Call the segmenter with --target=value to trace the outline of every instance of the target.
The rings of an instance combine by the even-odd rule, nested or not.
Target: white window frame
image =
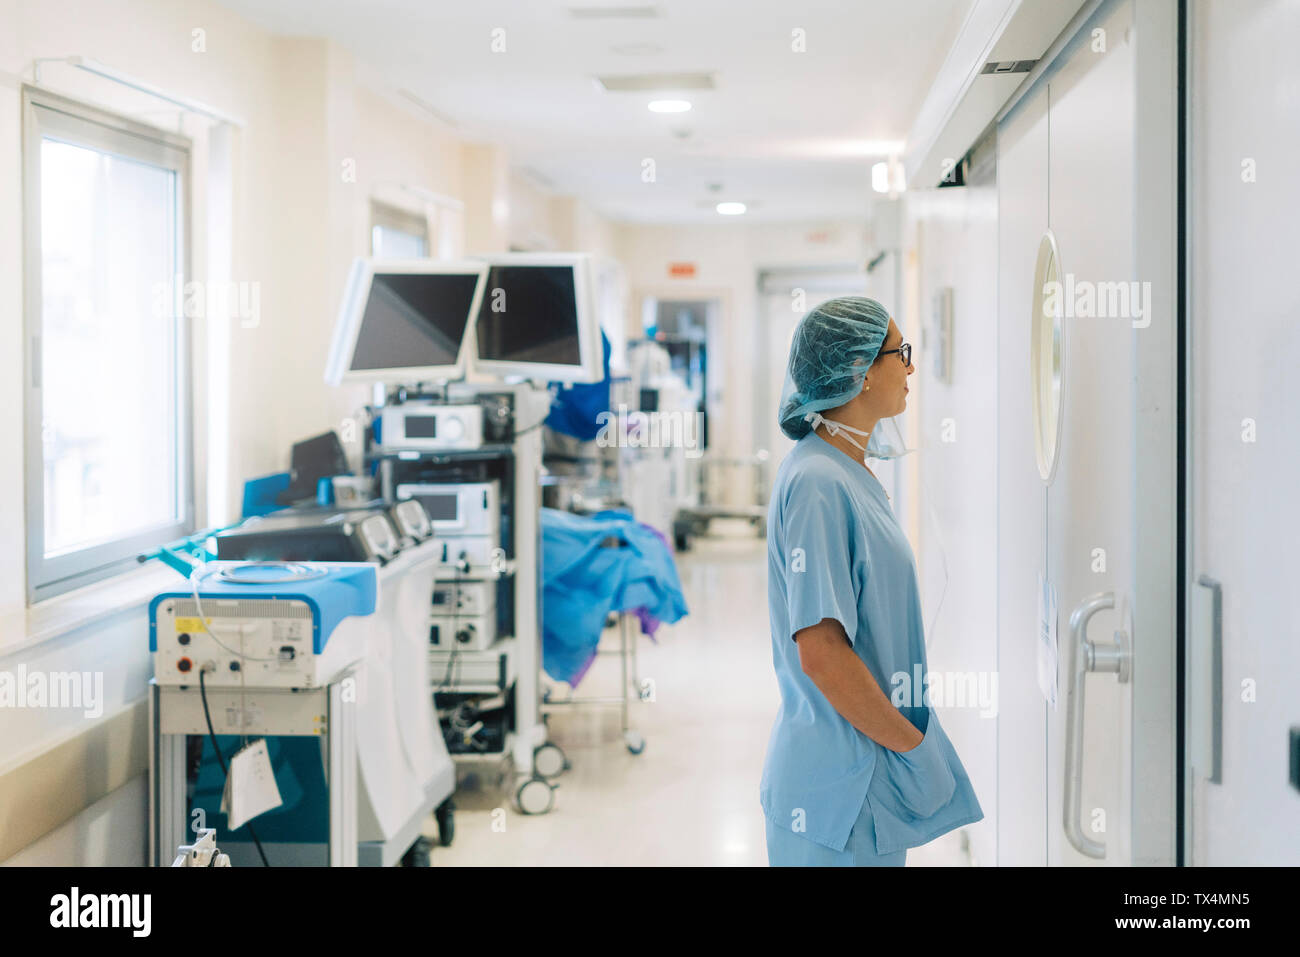
[[[372,198],[371,203],[370,256],[375,256],[374,231],[378,226],[404,233],[404,234],[422,239],[426,259],[431,256],[432,244],[427,216],[425,216]]]
[[[45,557],[42,363],[41,344],[43,335],[41,213],[41,142],[45,136],[171,170],[177,175],[177,270],[184,284],[191,274],[190,214],[190,140],[34,87],[23,86],[24,289],[25,469],[26,487],[27,595],[30,604],[134,568],[137,555],[195,531],[195,519],[191,329],[181,310],[175,317],[175,379],[178,521],[62,555]]]

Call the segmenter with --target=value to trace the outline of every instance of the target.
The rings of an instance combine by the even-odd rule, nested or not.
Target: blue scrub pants
[[[905,865],[906,849],[883,855],[876,854],[872,834],[869,805],[864,801],[863,808],[851,831],[844,850],[839,852],[810,840],[806,836],[778,826],[767,820],[766,827],[769,866],[835,866],[842,867],[893,866],[900,867]]]

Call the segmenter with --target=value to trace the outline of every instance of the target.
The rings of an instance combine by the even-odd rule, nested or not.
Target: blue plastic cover
[[[200,599],[301,600],[310,607],[313,620],[313,652],[319,655],[338,624],[346,617],[372,615],[376,607],[378,583],[375,564],[370,563],[252,563],[240,561],[219,561],[206,564],[200,574],[197,591]],[[157,607],[165,600],[192,598],[196,589],[191,585],[162,593],[152,600],[149,607],[150,651],[157,651]],[[298,581],[284,581],[286,564],[324,572],[322,576]],[[224,569],[234,569],[243,581],[237,583],[223,580],[220,575]]]
[[[600,413],[610,411],[611,378],[610,373],[611,344],[602,329],[601,333],[603,374],[600,381],[593,383],[558,384],[558,390],[554,396],[551,409],[545,424],[556,431],[586,441],[594,440],[601,430]]]
[[[689,613],[670,549],[658,533],[624,513],[602,512],[590,518],[544,507],[541,511],[543,603],[543,667],[550,677],[576,685],[592,662],[608,615],[612,611],[647,610],[652,616],[672,624]]]
[[[289,488],[291,480],[291,473],[286,471],[248,480],[244,485],[242,505],[242,518],[247,518],[267,514],[285,507],[276,500],[278,495]]]

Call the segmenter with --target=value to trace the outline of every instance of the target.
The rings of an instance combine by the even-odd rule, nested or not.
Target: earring
[[[870,385],[869,387],[869,382],[867,382],[864,378],[864,391],[869,391]]]

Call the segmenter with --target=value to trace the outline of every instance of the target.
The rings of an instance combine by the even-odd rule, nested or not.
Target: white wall
[[[48,866],[52,864],[63,866],[145,866],[148,855],[148,775],[140,775],[87,808],[80,814],[0,864],[5,867]]]
[[[908,193],[905,255],[914,256],[919,288],[910,315],[916,370],[908,406],[918,451],[904,460],[916,479],[914,502],[916,548],[927,634],[928,663],[932,672],[975,673],[990,681],[997,673],[997,285],[997,188],[988,185]],[[969,829],[975,859],[984,866],[996,863],[997,757],[996,716],[983,717],[979,708],[945,709],[942,720],[969,774],[986,817]],[[934,295],[945,286],[953,290],[952,383],[942,382],[934,372],[935,332],[932,319]]]

